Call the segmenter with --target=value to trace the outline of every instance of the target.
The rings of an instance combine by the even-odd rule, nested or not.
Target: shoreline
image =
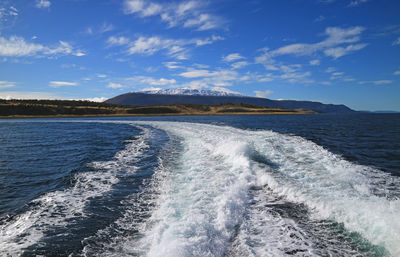
[[[110,114],[88,115],[36,115],[38,116],[30,115],[20,115],[4,116],[0,116],[0,120],[9,119],[34,119],[49,118],[53,119],[60,118],[93,118],[100,117],[98,118],[107,117],[157,117],[180,116],[229,116],[252,115],[312,115],[318,113],[306,112],[257,112],[259,113],[252,112],[239,112],[237,113],[184,113],[178,114],[180,113],[162,114]]]

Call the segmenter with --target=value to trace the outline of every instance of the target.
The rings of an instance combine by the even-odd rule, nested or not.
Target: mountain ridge
[[[273,100],[265,98],[246,96],[215,96],[193,95],[175,95],[157,94],[138,92],[131,92],[116,96],[105,101],[105,103],[109,103],[122,105],[139,106],[161,105],[170,104],[204,104],[211,105],[225,103],[243,103],[250,104],[272,108],[299,109],[311,110],[320,113],[350,113],[355,111],[344,105],[330,104],[324,104],[319,102],[290,100]]]

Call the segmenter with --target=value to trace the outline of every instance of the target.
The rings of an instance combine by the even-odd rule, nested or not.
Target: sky
[[[400,0],[245,0],[178,0],[174,1],[140,0],[0,0],[0,98],[37,99],[85,99],[100,101],[128,92],[156,89],[186,88],[237,92],[245,95],[278,99],[307,100],[346,105],[356,110],[400,110]]]

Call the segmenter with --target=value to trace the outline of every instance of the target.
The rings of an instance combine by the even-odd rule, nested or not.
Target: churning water
[[[283,256],[400,256],[400,115],[352,115],[181,117],[133,119],[4,120],[0,124],[0,255],[9,256]]]

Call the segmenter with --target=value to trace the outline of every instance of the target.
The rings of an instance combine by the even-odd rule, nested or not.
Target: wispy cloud
[[[110,83],[106,86],[109,88],[116,89],[122,89],[123,87],[121,84],[117,83]]]
[[[95,75],[99,78],[107,78],[107,75],[105,74],[97,74]]]
[[[136,83],[138,83],[147,86],[164,86],[177,84],[175,79],[159,78],[155,78],[147,76],[134,76],[136,77],[131,77],[124,79],[127,81],[133,81]]]
[[[334,58],[335,59],[337,59],[343,56],[347,55],[352,52],[360,50],[367,46],[367,44],[353,44],[345,47],[338,47],[326,49],[324,52],[326,56],[330,56]]]
[[[49,8],[51,6],[51,2],[48,0],[36,0],[36,5],[35,3],[36,8],[42,9]]]
[[[214,42],[219,40],[223,40],[223,38],[218,36],[213,36],[203,39],[172,39],[155,36],[150,37],[142,36],[133,41],[125,37],[118,37],[112,36],[108,38],[107,43],[111,46],[127,46],[127,54],[131,55],[135,54],[148,55],[152,55],[158,52],[163,51],[167,55],[171,57],[175,58],[179,60],[185,60],[189,58],[189,47],[195,47],[213,43]]]
[[[190,88],[211,87],[213,86],[218,87],[231,86],[233,81],[239,80],[239,75],[236,71],[223,69],[214,71],[203,69],[188,69],[188,70],[179,74],[179,76],[186,78],[193,79],[199,79],[191,82]]]
[[[276,59],[277,57],[285,55],[304,56],[313,56],[320,54],[337,59],[351,53],[362,49],[368,45],[364,43],[359,43],[364,27],[356,27],[345,28],[331,27],[325,28],[325,39],[319,42],[313,43],[298,43],[286,45],[276,49],[272,50],[266,47],[259,50],[263,53],[255,58],[255,63],[264,65],[265,69],[273,71],[283,71],[282,78],[285,78],[292,82],[299,78],[303,77],[302,81],[307,83],[313,81],[309,79],[305,80],[304,78],[309,76],[303,76],[308,73],[297,74],[292,71],[282,69],[289,66],[280,64]],[[309,65],[320,65],[320,60],[318,59],[309,60]]]
[[[129,55],[136,54],[151,55],[162,50],[166,51],[168,55],[173,56],[180,60],[187,59],[187,50],[183,47],[189,43],[182,40],[178,40],[166,39],[159,37],[155,36],[151,37],[144,37],[142,36],[130,44],[128,51]]]
[[[369,1],[370,0],[351,0],[349,4],[348,3],[348,7],[356,7],[360,5]]]
[[[103,102],[109,98],[103,97],[94,97],[92,98],[76,99],[77,100],[83,100],[95,102]]]
[[[50,81],[49,83],[49,87],[58,88],[58,87],[69,86],[77,86],[77,83],[76,82],[72,82],[56,81]]]
[[[399,37],[391,44],[394,46],[400,45],[400,37]]]
[[[196,39],[195,41],[197,46],[207,45],[212,44],[217,41],[224,40],[225,38],[220,36],[214,35],[210,36],[212,37],[208,37],[204,39]]]
[[[232,53],[228,55],[223,57],[222,59],[225,61],[230,62],[242,59],[244,59],[246,58],[242,56],[238,53]]]
[[[274,92],[270,90],[260,91],[256,91],[258,90],[254,91],[253,91],[256,97],[266,98]]]
[[[207,70],[193,70],[195,69],[180,73],[180,76],[187,78],[192,78],[205,77],[209,77],[214,75],[209,71]]]
[[[363,47],[352,45],[352,43],[360,42],[360,36],[364,29],[364,28],[359,26],[342,29],[344,28],[333,27],[329,27],[326,29],[324,34],[327,36],[325,40],[313,44],[301,43],[293,44],[281,47],[271,52],[272,56],[285,55],[292,54],[301,56],[314,54],[319,51],[328,51],[339,45],[346,44],[351,44],[346,47],[361,49],[367,45],[363,44],[362,43]]]
[[[0,56],[15,57],[33,56],[38,57],[46,55],[46,56],[69,55],[82,56],[86,54],[81,51],[74,49],[72,45],[68,43],[63,41],[59,41],[58,45],[52,47],[39,44],[26,42],[24,38],[16,36],[12,36],[8,38],[0,37]]]
[[[320,60],[316,59],[312,60],[308,63],[312,66],[316,66],[320,65]]]
[[[197,30],[208,30],[220,27],[224,23],[220,17],[211,14],[206,10],[204,2],[198,1],[185,1],[178,3],[157,3],[149,1],[139,0],[125,0],[123,7],[125,14],[132,14],[143,18],[150,17],[158,17],[170,27],[180,26],[186,28],[193,28]]]
[[[112,46],[117,46],[126,45],[131,41],[127,38],[122,36],[118,37],[112,36],[108,38],[107,43]]]
[[[182,68],[184,67],[178,64],[180,63],[176,62],[166,62],[162,64],[166,65],[164,66],[167,67],[169,69],[177,69]]]
[[[109,23],[104,22],[99,26],[92,27],[88,27],[85,32],[86,34],[91,35],[97,35],[109,32],[115,29],[114,25],[113,25]]]
[[[400,70],[398,70],[394,72],[393,75],[400,75]]]
[[[231,64],[232,69],[238,69],[248,66],[250,63],[246,61],[242,61],[240,62],[236,62]]]
[[[369,84],[380,85],[384,85],[393,83],[393,81],[391,80],[376,80],[374,81],[361,81],[358,83],[362,85],[365,84]]]
[[[319,16],[313,20],[315,21],[313,22],[321,22],[325,20],[327,18],[325,16],[321,15]]]
[[[0,81],[0,89],[10,88],[15,87],[15,84],[17,83],[13,82],[5,81]]]
[[[9,100],[14,99],[62,99],[62,97],[57,96],[53,94],[51,94],[47,92],[25,92],[11,91],[8,91],[4,92],[0,92],[0,99],[5,99]]]
[[[19,14],[19,13],[18,9],[15,6],[9,5],[10,4],[6,1],[2,2],[1,0],[0,2],[0,31],[3,29],[13,27],[18,18]]]
[[[10,17],[14,16],[14,17],[19,15],[19,12],[17,8],[13,6],[9,6],[7,7],[1,7],[0,10],[0,19],[2,20],[6,20]]]

